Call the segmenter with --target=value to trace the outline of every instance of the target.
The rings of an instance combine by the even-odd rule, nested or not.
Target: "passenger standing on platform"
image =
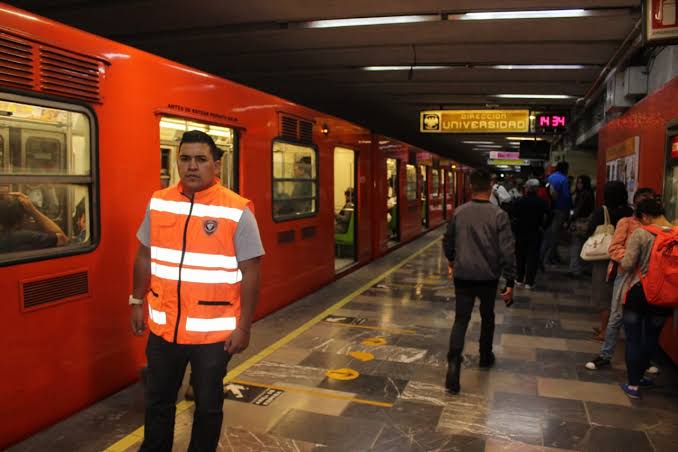
[[[601,308],[600,316],[601,322],[600,327],[594,328],[595,334],[594,339],[603,341],[610,314],[610,302],[612,298],[614,277],[608,272],[610,260],[592,262],[592,287],[591,298],[593,306]],[[628,195],[625,183],[618,181],[609,181],[604,188],[604,205],[608,210],[611,224],[616,227],[620,219],[633,215],[633,211],[628,204]],[[602,206],[594,210],[588,230],[587,237],[592,236],[598,226],[604,224],[605,220],[604,210]]]
[[[536,193],[541,183],[536,179],[529,179],[525,184],[525,196],[516,201],[513,208],[514,228],[516,243],[517,276],[516,285],[519,287],[523,285],[529,290],[533,289],[538,265],[541,239],[549,214],[549,209],[547,203],[538,197]]]
[[[251,202],[222,186],[217,176],[222,152],[209,135],[195,130],[184,133],[179,148],[177,165],[181,179],[179,183],[154,193],[144,220],[137,234],[140,244],[135,261],[133,292],[128,301],[132,305],[131,322],[134,334],[142,335],[146,327],[143,303],[148,302],[150,332],[146,349],[147,370],[145,427],[141,451],[171,451],[173,443],[176,399],[186,368],[190,362],[196,404],[189,451],[215,451],[218,444],[223,418],[223,381],[231,355],[247,349],[254,310],[258,300],[260,256],[264,254]]]
[[[481,328],[480,345],[480,367],[486,368],[494,365],[495,359],[492,349],[495,324],[494,313],[494,306],[500,275],[506,278],[506,286],[501,295],[505,303],[511,306],[515,274],[515,246],[508,213],[490,203],[492,188],[490,175],[486,170],[478,169],[473,172],[470,177],[472,200],[457,209],[448,224],[444,239],[444,252],[453,271],[456,300],[456,315],[450,338],[448,356],[448,368],[445,385],[448,391],[456,394],[460,391],[459,380],[466,332],[476,298],[480,299]]]
[[[622,318],[622,309],[623,301],[629,288],[634,275],[620,270],[619,265],[624,257],[627,243],[632,234],[642,226],[639,219],[634,215],[619,220],[611,243],[608,249],[611,259],[607,274],[615,275],[613,286],[609,318],[604,335],[604,342],[598,356],[586,363],[585,367],[590,370],[596,370],[610,366],[621,327],[623,323]],[[636,208],[640,202],[646,199],[652,199],[656,196],[654,190],[647,188],[639,188],[634,195],[634,204]],[[652,371],[657,372],[657,367],[651,367]]]
[[[623,320],[626,337],[626,361],[628,382],[621,387],[630,398],[640,398],[640,388],[653,386],[653,382],[644,376],[651,365],[650,361],[657,350],[659,337],[667,318],[672,313],[670,308],[649,304],[640,278],[649,275],[654,243],[659,232],[666,233],[678,230],[663,216],[664,212],[660,202],[654,198],[642,200],[638,205],[635,214],[642,226],[654,228],[658,232],[652,232],[643,228],[637,229],[630,237],[620,266],[622,270],[633,275],[623,309]],[[666,268],[666,272],[676,270]],[[654,272],[662,270],[654,268]]]
[[[495,205],[503,208],[511,204],[512,198],[510,194],[502,184],[498,182],[498,179],[496,175],[493,175],[491,180],[492,190],[490,200],[491,203]]]
[[[569,183],[567,175],[569,170],[569,163],[562,161],[557,164],[555,172],[549,176],[547,180],[551,197],[553,201],[552,208],[553,217],[549,228],[545,235],[541,251],[541,259],[543,264],[552,263],[557,263],[557,248],[559,236],[564,224],[569,217],[571,206],[571,197]]]
[[[583,271],[583,262],[580,256],[583,244],[587,236],[590,219],[595,207],[594,194],[591,185],[591,180],[589,176],[583,175],[577,178],[573,201],[574,205],[573,213],[570,219],[570,255],[569,276],[574,277],[580,277]]]

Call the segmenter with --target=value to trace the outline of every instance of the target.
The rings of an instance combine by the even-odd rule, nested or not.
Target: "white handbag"
[[[612,241],[615,227],[611,224],[608,210],[606,206],[603,206],[604,212],[604,224],[597,227],[593,235],[587,239],[582,248],[580,255],[581,259],[585,261],[601,261],[610,259],[608,249]]]

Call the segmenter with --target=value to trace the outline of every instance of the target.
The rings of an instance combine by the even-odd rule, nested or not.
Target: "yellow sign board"
[[[326,376],[331,379],[344,381],[353,380],[359,377],[360,374],[356,370],[348,368],[341,368],[339,369],[334,369],[326,371]]]
[[[618,144],[611,147],[606,150],[606,161],[610,161],[634,155],[638,146],[639,137],[635,136],[628,139]]]
[[[529,132],[530,121],[529,116],[529,110],[440,110],[436,111],[420,111],[420,132],[425,133],[520,133]]]
[[[488,159],[488,165],[492,165],[497,166],[501,165],[512,166],[529,166],[531,161],[524,159]]]

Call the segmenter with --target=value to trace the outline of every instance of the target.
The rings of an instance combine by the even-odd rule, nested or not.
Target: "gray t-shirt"
[[[265,253],[255,217],[249,208],[245,208],[237,227],[234,242],[237,261],[241,262],[264,255]],[[145,216],[137,232],[137,238],[145,247],[150,247],[150,203],[146,210]]]

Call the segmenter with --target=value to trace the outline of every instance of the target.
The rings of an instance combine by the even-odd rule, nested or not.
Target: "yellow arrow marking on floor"
[[[349,353],[349,356],[364,362],[373,360],[375,356],[371,353],[362,351],[354,351]]]
[[[363,346],[364,345],[371,346],[379,346],[386,345],[387,343],[386,339],[383,337],[375,337],[371,338],[368,338],[362,341]]]
[[[353,380],[359,377],[360,374],[356,370],[348,368],[341,368],[339,369],[334,369],[326,371],[326,376],[331,379],[344,381]]]

